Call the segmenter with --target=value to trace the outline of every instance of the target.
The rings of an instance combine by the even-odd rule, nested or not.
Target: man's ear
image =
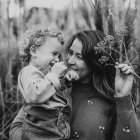
[[[34,57],[36,57],[36,47],[35,46],[31,46],[30,50],[30,54]]]

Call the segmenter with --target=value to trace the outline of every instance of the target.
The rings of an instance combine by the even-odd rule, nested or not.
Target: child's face
[[[37,48],[36,49],[36,58],[35,60],[38,66],[48,71],[50,71],[51,68],[55,63],[60,61],[60,59],[62,52],[63,48],[61,44],[60,43],[57,38],[47,38],[46,42],[41,46]]]

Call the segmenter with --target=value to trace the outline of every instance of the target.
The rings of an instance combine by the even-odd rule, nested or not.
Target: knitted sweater
[[[115,103],[112,102],[106,99],[101,97],[90,85],[86,84],[74,84],[74,86],[72,92],[73,109],[71,121],[71,136],[70,140],[123,140],[140,140],[140,124],[139,120],[138,120],[133,107],[130,95],[120,98],[115,98]],[[116,127],[113,127],[114,122]],[[117,120],[116,124],[114,121],[114,120]],[[113,128],[115,128],[115,133],[113,129]]]

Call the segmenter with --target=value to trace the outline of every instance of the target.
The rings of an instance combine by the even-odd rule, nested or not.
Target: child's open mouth
[[[53,67],[53,65],[56,63],[50,63],[50,66]]]

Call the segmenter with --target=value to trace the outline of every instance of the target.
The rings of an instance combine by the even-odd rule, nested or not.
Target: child
[[[74,71],[70,71],[65,75],[67,68],[64,64],[64,62],[60,62],[61,57],[63,50],[63,46],[65,42],[63,37],[61,33],[58,33],[48,28],[44,28],[40,26],[35,26],[26,32],[26,36],[23,42],[23,44],[20,48],[20,54],[22,59],[27,65],[20,72],[18,78],[18,85],[21,92],[26,102],[24,109],[26,113],[26,117],[24,122],[23,129],[22,140],[59,140],[66,139],[70,137],[70,127],[69,125],[71,113],[71,98],[70,94],[71,90],[71,85],[66,79],[70,81],[78,79],[78,75]]]

